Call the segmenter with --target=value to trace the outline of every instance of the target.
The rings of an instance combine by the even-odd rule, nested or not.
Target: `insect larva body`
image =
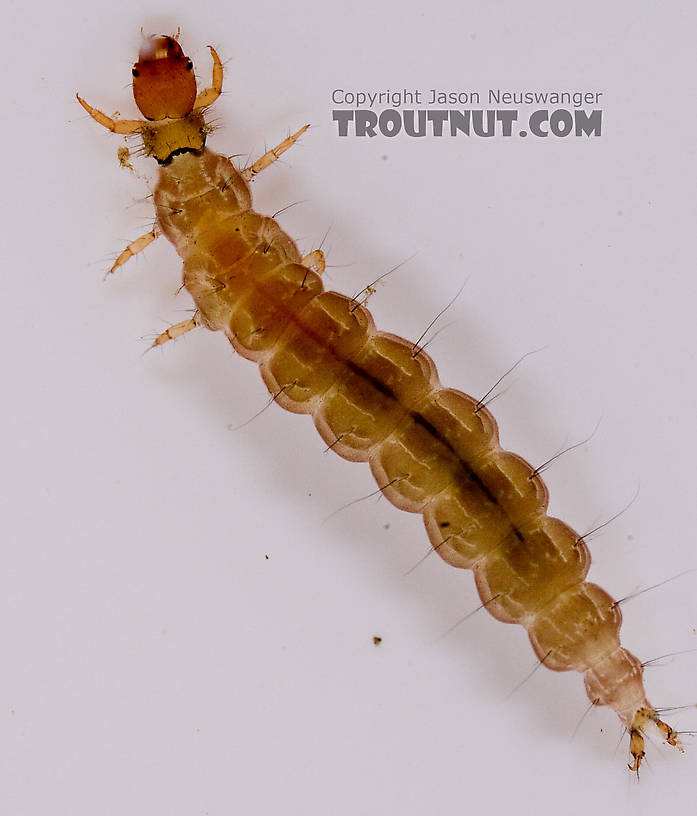
[[[497,426],[490,412],[470,395],[440,386],[434,362],[417,344],[377,330],[369,312],[359,301],[323,288],[323,256],[318,250],[304,258],[276,221],[253,211],[248,181],[293,144],[305,127],[244,171],[205,147],[207,129],[203,111],[219,95],[223,70],[214,51],[214,86],[197,94],[190,64],[173,37],[149,38],[133,70],[136,103],[149,121],[113,121],[80,100],[92,117],[115,132],[141,134],[145,151],[161,164],[154,196],[158,228],[132,244],[117,260],[114,269],[162,233],[173,243],[184,262],[184,284],[196,303],[196,316],[167,331],[155,343],[159,344],[199,326],[224,333],[239,354],[257,363],[272,398],[288,411],[310,414],[326,445],[346,460],[368,462],[380,490],[395,507],[422,515],[433,550],[452,566],[473,570],[482,605],[498,620],[524,625],[539,661],[551,670],[582,672],[590,701],[611,707],[629,731],[634,770],[638,769],[644,754],[643,729],[652,725],[670,745],[679,745],[675,732],[661,720],[645,696],[641,662],[620,645],[621,614],[617,603],[600,587],[586,581],[591,556],[583,539],[562,521],[547,515],[548,493],[539,473],[520,457],[499,447]]]

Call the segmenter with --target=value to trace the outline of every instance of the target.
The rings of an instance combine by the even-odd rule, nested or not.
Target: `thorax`
[[[202,236],[219,230],[226,220],[251,208],[251,196],[247,184],[229,159],[204,148],[200,151],[183,153],[175,156],[166,164],[160,167],[158,182],[154,192],[154,200],[158,222],[164,234],[174,245],[180,255],[185,258],[188,251],[196,248]]]

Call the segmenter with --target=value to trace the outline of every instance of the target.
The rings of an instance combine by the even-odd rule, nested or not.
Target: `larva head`
[[[163,35],[148,37],[141,48],[138,61],[133,68],[133,89],[135,101],[142,114],[147,120],[179,119],[188,115],[193,109],[196,97],[196,83],[191,60],[185,56],[178,42],[171,36]]]

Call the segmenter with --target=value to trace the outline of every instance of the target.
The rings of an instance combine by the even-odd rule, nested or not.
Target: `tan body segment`
[[[641,662],[620,645],[621,614],[617,603],[601,588],[585,580],[591,562],[587,546],[574,530],[547,513],[548,491],[532,465],[500,447],[496,422],[489,411],[470,395],[441,386],[433,360],[410,341],[377,330],[366,306],[342,294],[325,290],[321,278],[325,260],[319,249],[302,258],[294,242],[275,221],[254,211],[248,181],[290,147],[307,128],[303,128],[245,170],[239,171],[230,160],[203,147],[192,150],[189,137],[172,145],[171,138],[181,120],[140,123],[144,136],[161,127],[175,150],[164,161],[159,154],[160,134],[146,136],[146,151],[162,162],[154,195],[158,227],[126,248],[113,268],[155,239],[158,229],[170,240],[184,261],[183,280],[196,305],[196,316],[168,330],[155,343],[160,344],[199,325],[225,334],[238,353],[259,365],[261,375],[275,401],[289,412],[309,414],[328,447],[347,460],[367,462],[383,495],[399,509],[422,514],[432,548],[449,565],[472,570],[482,603],[497,620],[524,625],[539,661],[552,670],[581,672],[591,702],[613,708],[631,734],[632,769],[637,770],[643,756],[643,729],[652,724],[669,744],[679,744],[675,733],[661,721],[645,696]],[[208,104],[220,91],[222,68],[214,50],[214,90],[197,95]],[[120,133],[111,121],[80,100],[84,108],[103,126]]]

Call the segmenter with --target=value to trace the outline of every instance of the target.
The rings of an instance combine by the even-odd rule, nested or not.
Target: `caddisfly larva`
[[[173,36],[148,37],[133,68],[133,96],[145,120],[112,119],[77,97],[89,115],[113,133],[140,135],[144,153],[159,162],[159,177],[154,193],[156,226],[131,244],[116,258],[112,272],[164,233],[183,259],[183,282],[196,304],[195,316],[168,329],[154,341],[157,346],[198,327],[222,331],[239,354],[257,363],[273,400],[290,412],[310,414],[328,447],[349,461],[369,463],[380,491],[396,508],[422,514],[432,548],[448,564],[473,571],[482,604],[497,620],[524,625],[539,663],[557,671],[582,672],[590,703],[612,707],[630,734],[631,770],[638,770],[644,756],[644,734],[651,730],[671,745],[681,747],[676,732],[662,720],[645,695],[642,663],[620,645],[620,605],[598,586],[586,580],[591,558],[584,539],[560,520],[547,515],[548,493],[537,469],[499,445],[497,425],[488,409],[468,394],[441,386],[432,359],[415,343],[377,330],[363,302],[323,288],[324,254],[318,249],[303,257],[275,220],[253,211],[248,182],[292,146],[307,129],[306,125],[244,170],[238,170],[229,159],[205,148],[208,127],[204,113],[222,91],[223,67],[213,47],[213,85],[198,93],[192,65]]]

